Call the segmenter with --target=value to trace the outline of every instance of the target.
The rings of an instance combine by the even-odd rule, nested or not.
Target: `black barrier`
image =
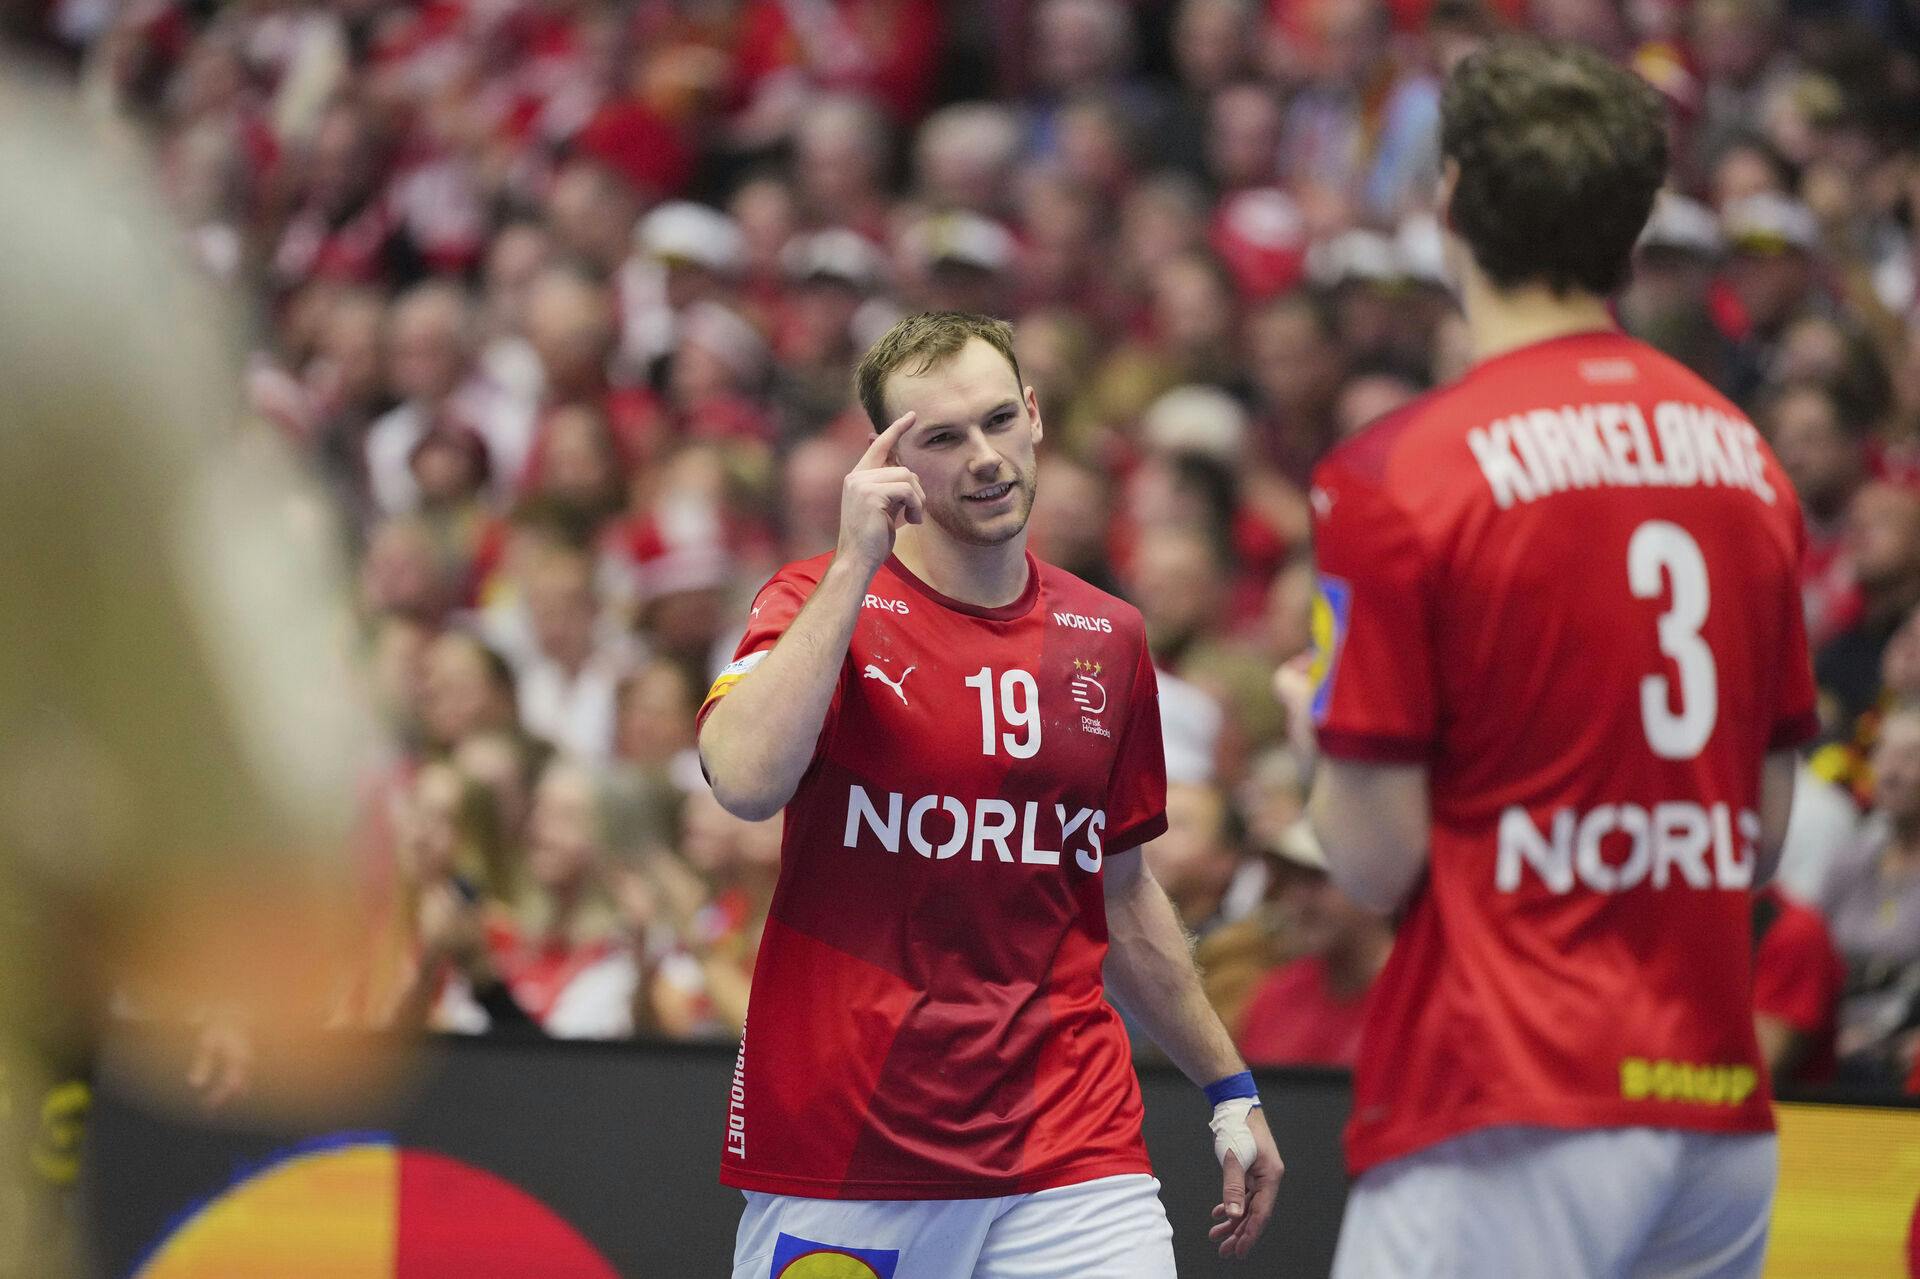
[[[741,1199],[716,1181],[733,1052],[723,1047],[446,1039],[428,1044],[412,1085],[380,1106],[338,1116],[323,1130],[248,1132],[155,1112],[114,1089],[110,1070],[98,1091],[82,1172],[97,1274],[124,1279],[301,1279],[321,1274],[359,1279],[648,1279],[727,1275]],[[1237,1266],[1218,1260],[1205,1237],[1219,1185],[1203,1097],[1170,1067],[1145,1066],[1146,1136],[1172,1223],[1181,1276],[1314,1277],[1328,1274],[1345,1193],[1338,1135],[1350,1101],[1345,1074],[1321,1071],[1257,1071],[1288,1168],[1274,1219],[1251,1260]],[[1825,1104],[1781,1107],[1782,1172],[1767,1279],[1920,1275],[1920,1109]],[[358,1232],[388,1252],[359,1268],[288,1265],[282,1260],[289,1236],[353,1236]],[[273,1213],[249,1197],[278,1177],[281,1197]],[[314,1173],[301,1185],[285,1185],[288,1170]]]
[[[244,1213],[216,1211],[289,1151],[384,1147],[436,1153],[503,1179],[553,1210],[624,1279],[728,1275],[741,1198],[716,1180],[733,1052],[718,1046],[520,1042],[446,1039],[430,1044],[416,1081],[388,1105],[338,1117],[328,1128],[266,1133],[235,1130],[153,1111],[102,1082],[90,1127],[84,1179],[95,1273],[120,1279],[137,1274],[164,1239],[180,1241],[200,1223],[196,1246],[244,1255]],[[1215,1256],[1205,1234],[1220,1190],[1204,1098],[1170,1067],[1145,1066],[1146,1137],[1175,1233],[1181,1275],[1325,1276],[1346,1191],[1337,1141],[1348,1103],[1347,1079],[1338,1072],[1260,1072],[1263,1096],[1280,1132],[1288,1170],[1274,1221],[1251,1262],[1232,1266]],[[460,1230],[463,1204],[447,1205],[448,1220],[434,1221],[435,1206],[415,1203],[402,1211],[415,1231]],[[357,1202],[335,1208],[328,1229],[381,1229]],[[556,1272],[537,1255],[486,1273],[532,1278]],[[419,1279],[397,1264],[393,1279]],[[213,1273],[177,1267],[168,1273]]]

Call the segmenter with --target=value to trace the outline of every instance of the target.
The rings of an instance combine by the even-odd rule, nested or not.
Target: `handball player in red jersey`
[[[845,482],[836,552],[783,567],[755,598],[746,636],[701,709],[700,752],[720,803],[749,820],[785,810],[780,879],[763,938],[727,1121],[721,1180],[747,1193],[736,1249],[735,1279],[826,1274],[878,1279],[1157,1279],[1174,1274],[1170,1228],[1141,1140],[1142,1104],[1125,1031],[1103,995],[1107,987],[1208,1097],[1225,1186],[1211,1233],[1225,1256],[1245,1256],[1268,1218],[1282,1167],[1245,1065],[1201,992],[1177,918],[1137,848],[1166,827],[1164,757],[1154,678],[1138,611],[1026,552],[1042,425],[1034,391],[1021,383],[1008,325],[983,317],[944,312],[902,320],[862,359],[855,385],[877,436]]]
[[[1770,1103],[1751,1010],[1751,892],[1773,873],[1791,797],[1796,748],[1815,732],[1814,699],[1796,582],[1803,523],[1790,485],[1745,414],[1677,363],[1614,330],[1604,298],[1620,286],[1666,166],[1664,111],[1648,87],[1589,51],[1517,40],[1497,43],[1458,65],[1442,95],[1442,198],[1451,262],[1478,362],[1461,378],[1383,419],[1328,456],[1315,475],[1316,671],[1280,682],[1313,723],[1320,755],[1309,811],[1336,880],[1355,899],[1404,916],[1365,1024],[1347,1143],[1354,1185],[1334,1267],[1336,1276],[1748,1276],[1760,1273],[1777,1164]]]

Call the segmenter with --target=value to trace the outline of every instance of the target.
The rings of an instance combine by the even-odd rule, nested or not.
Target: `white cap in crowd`
[[[789,278],[797,281],[832,280],[842,282],[861,292],[870,292],[884,284],[887,274],[885,257],[875,245],[864,236],[843,227],[795,235],[783,248],[781,256],[782,269]]]
[[[1386,284],[1397,282],[1402,276],[1400,257],[1394,240],[1379,232],[1363,229],[1353,229],[1314,244],[1308,249],[1305,262],[1307,276],[1312,283],[1322,288],[1332,288],[1352,282]]]
[[[746,246],[743,234],[734,219],[709,206],[691,201],[672,201],[656,207],[641,220],[635,231],[636,244],[645,255],[665,262],[683,262],[723,274],[737,274],[746,260]]]
[[[1652,212],[1639,240],[1639,248],[1663,249],[1689,253],[1708,258],[1717,257],[1724,251],[1725,243],[1719,220],[1706,205],[1670,190],[1663,190],[1658,193]]]
[[[1248,412],[1238,400],[1216,387],[1189,384],[1165,392],[1148,407],[1142,418],[1142,439],[1150,450],[1172,453],[1197,453],[1232,466],[1240,464],[1248,430]]]
[[[1793,250],[1810,254],[1818,250],[1820,241],[1818,221],[1810,209],[1800,201],[1773,192],[1763,192],[1732,202],[1722,214],[1722,227],[1727,243],[1734,252],[1772,254]]]
[[[1013,265],[1016,244],[1010,232],[998,223],[976,214],[956,212],[937,214],[921,220],[906,231],[902,246],[909,260],[926,270],[942,264],[957,264],[996,274]]]

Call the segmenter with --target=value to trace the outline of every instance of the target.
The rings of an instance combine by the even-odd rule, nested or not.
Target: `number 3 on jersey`
[[[1711,736],[1717,717],[1717,672],[1711,650],[1699,633],[1709,610],[1710,597],[1706,563],[1695,539],[1678,525],[1665,521],[1648,521],[1635,529],[1628,546],[1628,573],[1632,594],[1639,599],[1656,599],[1662,594],[1663,580],[1671,586],[1671,605],[1656,623],[1660,650],[1675,663],[1679,678],[1679,713],[1670,710],[1670,680],[1663,674],[1647,675],[1640,684],[1642,718],[1649,746],[1661,758],[1678,760],[1695,758]]]
[[[983,756],[995,756],[997,746],[1016,759],[1032,758],[1040,749],[1041,733],[1037,685],[1031,673],[1017,669],[1002,671],[999,681],[999,713],[996,717],[993,671],[984,667],[964,680],[965,686],[977,688],[980,694]],[[1003,734],[998,731],[998,719],[1004,718],[1010,729]]]

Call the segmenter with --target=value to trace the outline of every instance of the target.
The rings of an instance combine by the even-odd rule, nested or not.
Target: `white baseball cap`
[[[746,247],[743,233],[731,217],[710,206],[691,201],[673,201],[657,206],[640,221],[635,232],[636,245],[648,256],[667,261],[682,261],[724,274],[739,272],[746,258]]]

